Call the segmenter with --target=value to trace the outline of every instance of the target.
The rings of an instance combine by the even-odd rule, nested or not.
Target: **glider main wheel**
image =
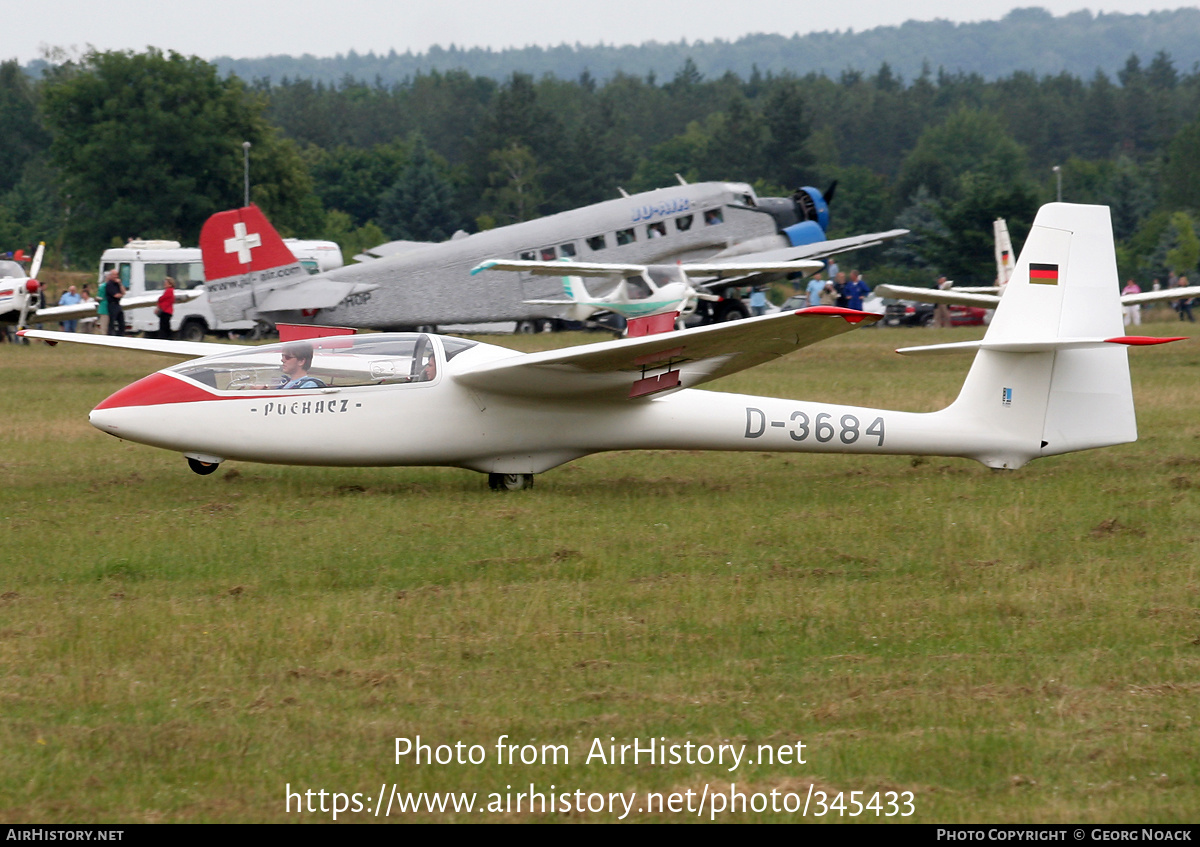
[[[201,475],[209,475],[215,472],[219,468],[219,463],[214,463],[204,462],[194,458],[188,457],[187,461],[190,468],[194,473]]]
[[[490,473],[488,477],[488,483],[491,490],[504,491],[516,491],[532,488],[534,483],[534,474],[512,474]]]

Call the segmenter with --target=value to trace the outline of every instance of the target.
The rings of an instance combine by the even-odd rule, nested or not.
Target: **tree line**
[[[276,55],[260,58],[215,58],[219,70],[248,79],[304,78],[335,84],[348,77],[390,84],[435,71],[459,70],[503,82],[515,71],[573,80],[585,71],[605,81],[620,73],[668,79],[690,57],[706,76],[719,76],[727,70],[747,79],[757,67],[762,73],[823,74],[835,76],[847,68],[874,70],[885,60],[895,71],[911,79],[920,74],[923,61],[995,79],[1020,71],[1053,75],[1063,71],[1087,78],[1098,68],[1115,73],[1132,51],[1148,57],[1161,49],[1172,54],[1181,68],[1200,60],[1200,9],[1184,8],[1140,14],[1098,13],[1083,10],[1056,17],[1041,7],[1015,9],[999,20],[956,23],[947,20],[907,21],[903,25],[786,35],[757,33],[730,40],[655,42],[628,45],[566,44],[502,49],[435,46],[424,53],[350,53],[329,57]]]
[[[192,244],[210,213],[242,203],[242,141],[251,141],[252,197],[286,234],[336,239],[348,254],[389,239],[433,240],[544,215],[677,181],[724,180],[749,182],[763,195],[784,196],[799,185],[837,186],[831,236],[903,226],[914,235],[852,259],[873,272],[871,281],[927,282],[941,272],[965,284],[991,280],[991,219],[1003,216],[1019,245],[1040,203],[1054,199],[1059,166],[1064,200],[1111,206],[1122,274],[1143,281],[1196,269],[1192,250],[1200,188],[1200,70],[1180,72],[1167,52],[1128,57],[1116,77],[1015,73],[996,80],[926,67],[908,80],[883,63],[870,73],[847,70],[838,75],[759,72],[707,76],[688,58],[669,79],[618,73],[602,82],[585,73],[573,79],[515,73],[500,81],[459,71],[422,74],[391,86],[348,79],[333,85],[302,79],[246,83],[202,60],[151,49],[145,52],[94,52],[30,78],[15,62],[0,63],[0,120],[12,130],[0,135],[0,248],[11,249],[45,239],[56,261],[89,268],[104,248],[132,237],[174,238]]]

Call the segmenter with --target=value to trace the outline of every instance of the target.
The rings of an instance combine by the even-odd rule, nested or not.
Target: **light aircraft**
[[[302,273],[290,256],[277,250],[278,235],[255,206],[216,214],[202,228],[201,243],[210,302],[219,320],[265,320],[271,323],[326,324],[381,330],[427,328],[456,323],[519,321],[529,326],[555,317],[555,308],[532,303],[561,293],[553,279],[525,273],[482,280],[470,276],[471,269],[489,258],[547,262],[565,258],[580,262],[652,265],[694,261],[721,263],[737,260],[775,262],[817,258],[878,243],[906,232],[897,230],[826,241],[831,191],[802,188],[789,198],[758,198],[750,186],[738,183],[694,183],[628,196],[471,235],[460,233],[442,243],[393,242],[355,258],[369,260],[313,276]],[[742,302],[733,297],[701,306],[713,322],[750,314]]]
[[[873,292],[885,297],[949,305],[975,306],[990,309],[996,308],[1005,292],[1013,271],[1013,251],[1005,220],[994,220],[995,251],[997,268],[997,285],[981,287],[954,286],[946,289],[937,289],[881,284]],[[1200,285],[1118,296],[1122,306],[1137,305],[1158,301],[1183,299],[1200,296]]]
[[[692,315],[701,301],[717,302],[722,298],[701,289],[722,284],[727,278],[736,277],[739,285],[753,285],[760,278],[786,273],[801,273],[821,270],[825,265],[820,261],[766,262],[749,262],[733,260],[727,263],[679,263],[672,265],[654,265],[531,261],[490,259],[471,270],[472,275],[487,270],[526,272],[535,275],[559,276],[569,300],[535,300],[526,302],[532,305],[567,307],[568,319],[586,322],[595,312],[608,311],[620,315],[628,321],[627,334],[634,337],[673,329],[679,319]],[[610,281],[611,287],[608,294],[598,297],[591,295],[583,282],[583,277],[599,277]],[[705,283],[693,283],[693,277],[709,277]]]
[[[28,277],[18,262],[0,260],[0,273],[7,274],[0,282],[0,323],[14,323],[19,327],[24,327],[30,322],[38,323],[74,320],[96,316],[97,300],[72,305],[50,306],[40,306],[39,282],[36,278],[41,267],[44,254],[44,243],[40,243],[33,257]],[[128,310],[156,306],[160,292],[151,294],[125,297],[121,300],[122,310]],[[199,297],[202,292],[181,290],[176,292],[176,302],[182,303]]]
[[[1123,336],[1114,247],[1108,208],[1054,203],[1040,209],[1002,303],[982,340],[901,351],[911,353],[972,349],[976,355],[957,400],[940,412],[916,413],[696,390],[695,386],[776,358],[879,317],[838,307],[815,307],[661,334],[527,354],[465,339],[423,333],[339,334],[353,331],[284,326],[281,344],[245,346],[92,336],[25,330],[27,337],[130,348],[186,360],[133,383],[107,398],[90,413],[93,426],[120,438],[183,453],[194,471],[207,475],[225,460],[332,466],[455,466],[487,473],[492,488],[517,489],[531,486],[534,475],[589,454],[611,450],[668,449],[942,455],[975,459],[992,468],[1015,469],[1038,457],[1134,441],[1137,435],[1126,345],[1161,343],[1170,339]],[[1031,268],[1054,269],[1031,277]]]

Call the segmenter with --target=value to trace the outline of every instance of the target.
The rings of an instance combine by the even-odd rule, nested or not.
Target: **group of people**
[[[1196,322],[1192,310],[1195,297],[1183,297],[1177,300],[1170,301],[1172,307],[1177,313],[1180,321]],[[1157,278],[1152,281],[1151,291],[1169,290],[1175,288],[1186,288],[1190,286],[1186,276],[1177,276],[1173,270],[1168,276],[1167,283],[1165,289]],[[1135,303],[1123,306],[1123,321],[1125,326],[1135,325],[1141,325],[1141,305]],[[1142,293],[1142,289],[1134,279],[1130,278],[1120,292],[1123,296]]]
[[[87,284],[79,288],[72,284],[63,292],[58,301],[58,306],[71,306],[95,302],[97,316],[60,321],[61,329],[66,332],[97,332],[104,335],[123,336],[127,333],[127,326],[121,300],[128,293],[118,271],[114,269],[106,273],[98,291],[99,297],[94,299]],[[164,279],[162,291],[156,303],[156,312],[159,322],[157,337],[166,339],[171,337],[171,324],[175,307],[175,280],[169,276]],[[45,299],[43,291],[42,304]]]
[[[809,280],[806,290],[809,306],[836,306],[858,310],[862,309],[864,299],[869,295],[871,290],[857,270],[851,270],[848,276],[840,270],[836,262],[830,261],[827,270],[827,280],[818,274]]]

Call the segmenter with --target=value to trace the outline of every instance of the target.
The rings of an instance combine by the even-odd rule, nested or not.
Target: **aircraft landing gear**
[[[195,458],[187,457],[187,461],[190,468],[194,473],[201,475],[208,475],[213,473],[219,468],[219,463],[213,462],[205,462]]]
[[[514,491],[532,488],[534,483],[534,474],[512,474],[488,473],[488,483],[490,489],[500,491]]]

